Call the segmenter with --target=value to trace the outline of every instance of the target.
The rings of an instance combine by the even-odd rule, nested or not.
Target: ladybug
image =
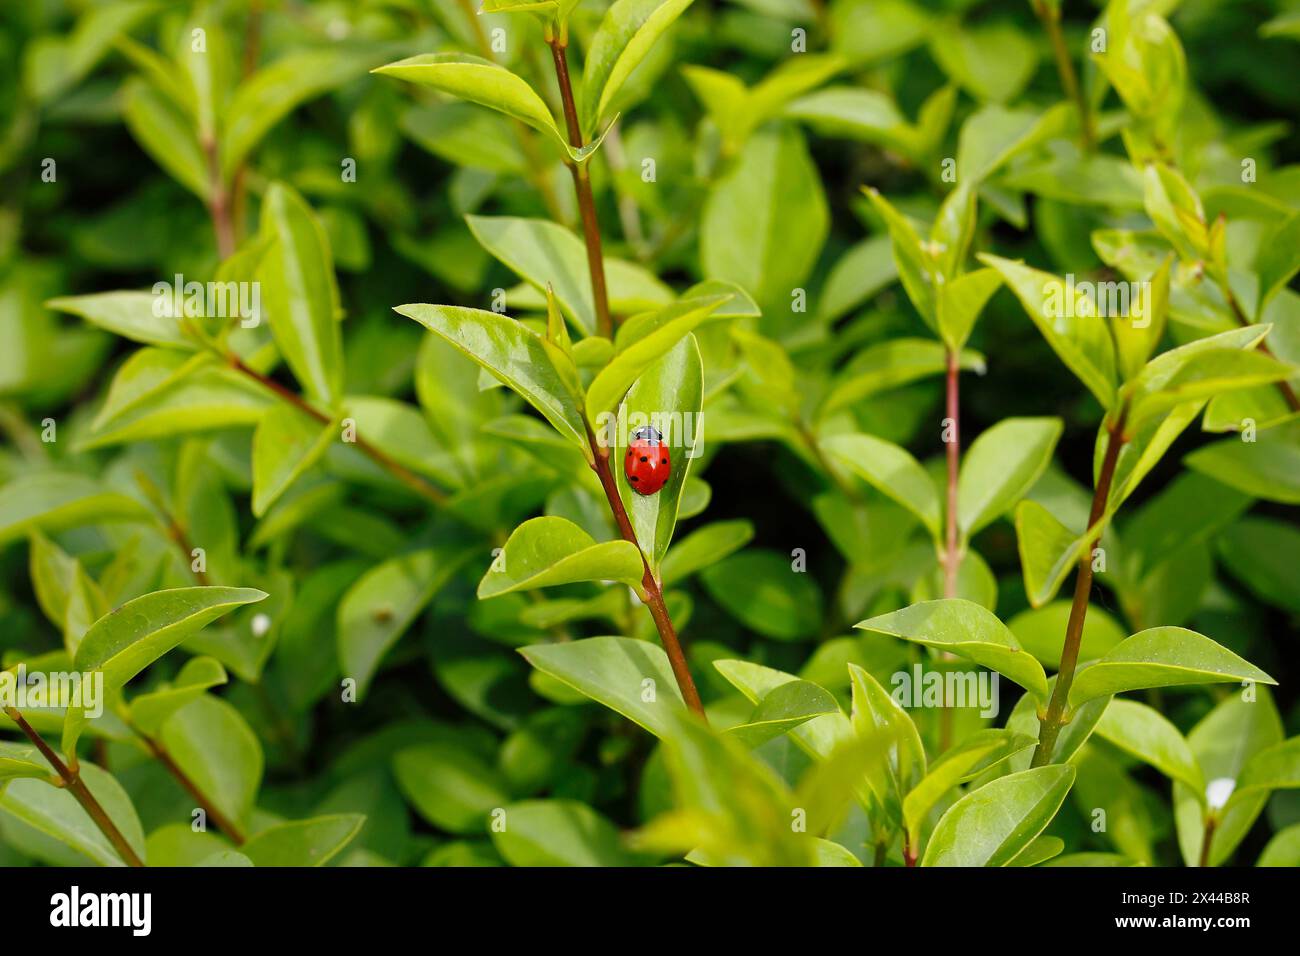
[[[658,492],[671,477],[671,464],[669,450],[659,431],[649,425],[636,430],[631,437],[624,463],[625,476],[632,490],[643,496],[649,496]]]

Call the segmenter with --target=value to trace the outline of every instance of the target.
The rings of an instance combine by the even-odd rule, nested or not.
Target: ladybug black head
[[[632,436],[634,440],[642,440],[658,444],[662,442],[662,436],[660,432],[652,426],[647,425],[636,429]]]

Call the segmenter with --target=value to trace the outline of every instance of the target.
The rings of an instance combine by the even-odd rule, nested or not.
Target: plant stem
[[[515,135],[525,155],[530,179],[541,197],[549,215],[558,220],[564,218],[558,200],[546,175],[546,167],[532,130],[521,121],[511,120]],[[470,0],[456,0],[472,28],[482,57],[495,62],[497,58],[486,33]]]
[[[1217,819],[1212,815],[1205,821],[1202,844],[1198,862],[1199,867],[1205,868],[1210,866],[1210,856],[1212,840],[1217,827]]]
[[[208,162],[210,194],[208,204],[215,235],[219,259],[224,260],[234,253],[237,244],[231,209],[230,195],[221,174],[219,150],[216,140],[208,137],[202,145]]]
[[[358,434],[354,443],[355,447],[373,460],[416,494],[437,505],[445,505],[448,499],[445,493],[392,458],[388,454],[371,444]],[[334,419],[316,408],[299,395],[273,379],[249,367],[235,353],[227,353],[222,356],[232,368],[257,382],[303,413],[324,424],[329,424]]]
[[[944,579],[944,589],[945,599],[957,597],[957,578],[961,560],[958,543],[958,491],[960,455],[959,408],[959,359],[956,351],[948,350],[946,357],[946,416],[952,427],[951,441],[946,442],[946,462],[947,468]]]
[[[952,429],[951,441],[946,442],[946,509],[944,565],[944,597],[949,600],[958,597],[957,584],[961,558],[958,542],[958,492],[960,457],[959,405],[959,356],[956,350],[948,349],[946,353],[946,394],[945,405],[946,417]],[[939,752],[946,751],[951,743],[953,722],[953,714],[946,701],[940,712]],[[949,652],[943,652],[943,659],[950,660],[954,656]]]
[[[1220,284],[1228,304],[1232,311],[1238,323],[1243,327],[1251,324],[1226,279],[1221,279]],[[1291,411],[1300,411],[1300,399],[1288,381],[1278,381],[1276,386]],[[1260,343],[1257,349],[1262,353],[1273,357],[1272,352],[1265,343]]]
[[[1085,95],[1079,83],[1075,69],[1063,36],[1059,6],[1042,0],[1033,0],[1033,8],[1049,36],[1062,86],[1068,98],[1074,101],[1080,122],[1081,142],[1085,152],[1091,152],[1095,147],[1095,134],[1091,112]]]
[[[645,595],[644,600],[655,623],[683,698],[689,709],[702,719],[707,720],[702,703],[692,677],[679,640],[664,601],[662,590],[642,551],[641,555],[644,569],[642,584]],[[602,485],[622,537],[640,548],[636,536],[609,465],[609,450],[599,444],[588,425],[588,441],[594,456],[592,466]]]
[[[6,708],[5,712],[33,743],[62,779],[64,786],[73,796],[104,835],[124,862],[129,866],[142,867],[143,863],[99,802],[91,792],[77,770],[70,768],[15,708]]]
[[[597,322],[597,336],[612,338],[612,323],[609,306],[600,232],[587,165],[569,160],[567,164],[573,178],[583,229]],[[567,65],[566,42],[559,36],[548,36],[547,41],[552,52],[570,144],[576,149],[581,149],[584,145]]]
[[[1057,677],[1047,711],[1041,722],[1039,740],[1030,767],[1039,767],[1049,763],[1061,728],[1064,724],[1069,692],[1075,673],[1092,581],[1093,551],[1100,539],[1099,530],[1087,543],[1079,559],[1074,593]],[[1088,530],[1095,527],[1105,511],[1120,451],[1128,439],[1125,435],[1128,407],[1126,402],[1121,408],[1116,424],[1107,427],[1108,435],[1107,447],[1096,485],[1088,522]]]
[[[237,845],[242,845],[247,838],[236,824],[223,815],[197,785],[174,760],[162,744],[151,737],[137,731],[140,737],[152,754],[176,780],[196,802],[210,820]]]

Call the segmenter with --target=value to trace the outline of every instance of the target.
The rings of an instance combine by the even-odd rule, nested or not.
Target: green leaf
[[[517,591],[589,581],[620,581],[636,587],[645,572],[642,557],[636,545],[622,540],[597,543],[581,527],[562,517],[538,517],[523,523],[512,533],[479,584],[478,597],[482,599]]]
[[[661,569],[662,583],[666,586],[679,582],[700,571],[717,563],[742,548],[753,538],[754,530],[752,523],[746,520],[736,520],[713,523],[700,528],[677,543],[664,557]]]
[[[1095,729],[1095,733],[1115,746],[1161,771],[1168,778],[1185,783],[1198,794],[1204,794],[1205,785],[1200,768],[1185,739],[1175,726],[1157,710],[1139,702],[1116,698],[1107,707]]]
[[[856,624],[856,628],[889,635],[961,656],[997,671],[1028,690],[1044,702],[1047,698],[1047,682],[1042,667],[1034,657],[1023,650],[1011,632],[992,612],[972,602],[956,598],[919,603],[895,612],[878,616]]]
[[[359,697],[367,689],[383,658],[426,606],[471,555],[450,546],[417,551],[388,560],[373,568],[355,582],[339,602],[337,614],[338,654],[343,676],[356,679]]]
[[[400,789],[420,814],[437,828],[457,834],[480,834],[488,831],[493,811],[505,807],[509,800],[505,780],[498,772],[465,747],[447,743],[427,743],[401,750],[394,756],[392,766]]]
[[[864,398],[917,380],[944,373],[947,366],[946,350],[943,344],[932,339],[898,338],[874,344],[857,353],[833,381],[831,388],[818,414],[825,417]],[[983,357],[975,352],[964,349],[960,355],[960,368],[982,373],[984,369]]]
[[[79,316],[92,324],[125,338],[148,345],[179,349],[196,350],[199,343],[185,331],[185,318],[173,315],[172,287],[160,282],[165,287],[164,298],[157,293],[122,291],[56,298],[47,302],[46,307]]]
[[[508,805],[505,809],[504,826],[491,832],[494,845],[508,863],[517,867],[584,867],[637,865],[637,858],[623,848],[621,836],[614,824],[585,804],[574,800],[559,799],[527,801]]]
[[[257,833],[239,849],[257,867],[322,867],[335,857],[357,836],[365,822],[365,817],[359,814],[339,814],[321,816],[273,825]]]
[[[901,213],[873,187],[867,187],[865,191],[876,211],[884,221],[890,235],[894,259],[899,278],[909,299],[929,328],[938,333],[938,308],[935,289],[940,288],[943,278],[929,244],[923,242],[913,221]]]
[[[1295,737],[1260,751],[1252,756],[1242,769],[1231,796],[1225,806],[1225,810],[1229,809],[1235,801],[1241,801],[1253,795],[1267,794],[1278,789],[1300,789],[1300,737]]]
[[[1022,646],[1049,669],[1055,669],[1059,664],[1072,605],[1070,601],[1058,600],[1044,606],[1021,611],[1006,623]],[[1127,637],[1127,633],[1115,619],[1103,608],[1091,606],[1085,619],[1078,656],[1079,663],[1098,659]]]
[[[1256,862],[1256,867],[1293,867],[1300,866],[1300,822],[1278,831],[1269,841]],[[1300,27],[1300,19],[1296,23]]]
[[[925,468],[901,446],[867,434],[849,434],[830,437],[821,443],[825,451],[844,463],[851,471],[915,515],[935,539],[939,538],[941,521],[939,493]]]
[[[25,475],[5,484],[0,499],[0,544],[23,537],[33,530],[52,532],[89,523],[152,520],[152,515],[141,503],[118,492],[110,491],[96,480],[77,474],[48,472]]]
[[[941,28],[935,31],[930,39],[930,49],[940,67],[951,79],[979,100],[1005,102],[1016,98],[1032,77],[1038,62],[1038,47],[1024,31],[1005,21],[986,25]]]
[[[499,111],[536,129],[550,137],[575,160],[586,157],[574,152],[559,129],[547,105],[528,82],[505,67],[477,56],[454,52],[418,55],[377,68],[374,72],[434,88],[440,91]]]
[[[1139,632],[1122,642],[1097,661],[1079,671],[1070,689],[1069,700],[1072,707],[1094,698],[1144,688],[1223,682],[1253,681],[1266,684],[1277,683],[1269,675],[1205,636],[1180,627],[1156,627]]]
[[[1116,397],[1116,360],[1113,342],[1105,323],[1096,318],[1094,305],[1084,292],[1075,287],[1073,302],[1066,301],[1070,291],[1063,280],[1056,276],[997,256],[982,253],[977,257],[987,265],[997,269],[1049,344],[1065,364],[1096,397],[1105,410],[1112,408]]]
[[[978,731],[943,754],[918,783],[907,792],[902,807],[904,824],[910,846],[918,847],[923,826],[931,811],[952,788],[975,777],[1012,756],[1034,746],[1036,742],[1032,737],[992,728]]]
[[[758,633],[780,640],[797,640],[812,636],[820,625],[822,614],[822,595],[811,575],[795,570],[792,560],[774,551],[751,549],[733,555],[701,572],[700,579],[710,596],[730,614]]]
[[[252,458],[253,490],[251,509],[255,517],[260,517],[306,472],[324,455],[336,433],[334,422],[322,424],[286,403],[274,406],[265,414],[254,433]]]
[[[520,653],[538,670],[626,717],[658,737],[668,736],[674,729],[673,716],[686,711],[667,656],[659,646],[643,641],[620,637],[597,637],[557,644],[542,644],[521,648]]]
[[[343,385],[342,343],[338,320],[341,308],[328,241],[322,225],[304,199],[284,183],[273,183],[263,196],[261,235],[274,239],[257,269],[265,299],[265,309],[277,346],[300,383],[310,395],[332,408],[341,396]]]
[[[851,662],[848,666],[852,689],[851,721],[854,733],[859,739],[877,744],[879,748],[871,748],[864,770],[867,784],[891,818],[901,823],[903,798],[926,773],[926,756],[919,732],[911,717],[869,673]]]
[[[1259,293],[1255,315],[1262,317],[1270,300],[1285,287],[1300,270],[1300,213],[1294,213],[1280,222],[1269,237],[1262,242],[1254,265],[1259,277]]]
[[[412,304],[395,307],[395,311],[415,320],[446,340],[528,401],[564,436],[590,455],[576,369],[558,348],[513,319],[495,312],[447,306]]]
[[[131,724],[146,735],[153,736],[165,720],[178,710],[203,695],[206,690],[225,684],[228,679],[225,669],[215,658],[202,656],[190,659],[182,667],[175,679],[158,689],[138,695],[130,702],[129,715]]]
[[[48,781],[53,774],[52,768],[43,761],[36,747],[0,740],[0,793],[6,783],[14,779],[32,778]]]
[[[580,93],[582,131],[589,137],[603,119],[608,116],[611,102],[638,64],[644,59],[655,42],[690,4],[692,0],[615,0],[606,12],[588,46]]]
[[[339,44],[331,44],[319,48],[293,52],[258,70],[240,84],[226,106],[221,146],[221,170],[223,178],[229,181],[235,171],[270,130],[299,105],[363,75],[376,58],[373,54]]]
[[[776,318],[791,316],[792,291],[803,287],[819,255],[829,228],[829,212],[819,176],[800,131],[790,125],[762,129],[748,142],[732,168],[712,188],[702,209],[700,227],[701,264],[706,277],[732,281],[751,293],[764,312],[764,329],[775,331],[782,328]]]
[[[1075,778],[1075,769],[1068,765],[1050,765],[1024,771],[999,778],[965,795],[944,813],[931,836],[921,866],[1004,866],[1010,864],[1049,824],[1063,802]]]
[[[165,750],[186,775],[211,802],[211,807],[235,822],[247,820],[253,808],[262,779],[264,761],[260,741],[239,712],[225,701],[207,694],[203,694],[175,711],[161,726],[159,736]]]
[[[566,227],[546,220],[501,216],[466,216],[466,223],[481,246],[544,295],[549,286],[567,317],[587,336],[595,335],[596,320],[585,246],[582,240]],[[606,256],[605,264],[610,306],[615,313],[632,314],[668,305],[673,301],[672,291],[644,267]],[[521,306],[513,292],[508,298],[514,307]]]
[[[32,779],[14,779],[0,791],[0,813],[35,831],[41,837],[56,841],[58,846],[50,861],[61,865],[84,866],[87,860],[102,866],[126,866],[106,837],[70,792],[52,787],[47,781]],[[130,798],[114,777],[97,766],[83,761],[78,769],[83,782],[117,827],[138,857],[145,860],[145,839],[140,822]]]
[[[854,739],[850,718],[837,709],[833,712],[812,718],[789,731],[790,737],[812,756],[824,759],[830,757],[837,748]],[[742,660],[714,660],[714,667],[752,704],[756,705],[777,688],[799,680],[793,675],[772,668]],[[851,756],[855,761],[862,756],[861,748],[854,748]]]
[[[1300,422],[1264,430],[1259,433],[1255,442],[1243,441],[1241,437],[1230,437],[1196,450],[1184,458],[1185,465],[1252,496],[1287,504],[1300,504]]]
[[[1069,572],[1077,563],[1088,541],[1087,534],[1077,535],[1062,524],[1044,506],[1033,500],[1021,500],[1014,516],[1026,593],[1031,605],[1037,608],[1052,600]]]
[[[585,405],[587,418],[598,428],[601,424],[600,416],[615,409],[628,390],[650,366],[667,354],[698,326],[709,318],[729,297],[712,296],[700,298],[687,298],[643,317],[636,317],[625,322],[617,334],[615,355],[588,386]]]
[[[191,120],[180,107],[158,90],[134,78],[126,84],[123,96],[123,118],[132,135],[155,162],[182,185],[204,201],[209,199],[212,189],[208,173],[208,167]]]
[[[1219,394],[1284,380],[1296,370],[1267,354],[1254,350],[1268,333],[1270,326],[1249,326],[1200,339],[1160,354],[1145,365],[1124,390],[1130,401],[1129,428],[1136,428],[1144,419],[1167,411],[1184,403],[1213,397]]]
[[[629,424],[626,433],[616,426],[614,453],[611,457],[620,494],[641,548],[655,576],[670,545],[677,521],[680,502],[692,461],[703,438],[703,367],[699,348],[693,335],[688,335],[644,371],[629,390],[619,412]],[[627,480],[625,470],[617,464],[623,462],[631,435],[641,420],[656,427],[667,447],[671,462],[670,476],[661,489],[653,495],[638,495]]]
[[[958,491],[958,518],[963,539],[968,539],[985,526],[1011,509],[1036,483],[1048,465],[1064,427],[1058,418],[1012,418],[1003,420],[984,432],[972,443],[961,464]]]
[[[86,633],[75,655],[75,667],[82,671],[103,671],[107,689],[120,688],[147,666],[213,621],[238,607],[266,599],[267,593],[256,589],[212,586],[180,588],[153,592],[131,600],[96,622]]]
[[[1289,524],[1278,521],[1249,516],[1238,521],[1217,536],[1217,544],[1224,568],[1252,592],[1268,603],[1295,613],[1300,613],[1300,530]]]
[[[944,283],[935,302],[937,328],[948,347],[955,351],[960,351],[966,343],[977,320],[988,300],[1001,285],[1001,276],[994,270],[986,268],[967,273]]]
[[[788,732],[816,717],[840,712],[838,704],[831,693],[811,681],[797,680],[775,687],[762,698],[744,723],[728,728],[726,732],[751,748],[757,747]]]

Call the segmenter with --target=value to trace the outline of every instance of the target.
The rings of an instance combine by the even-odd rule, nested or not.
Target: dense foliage
[[[1283,0],[932,0],[483,0],[327,2],[55,0],[3,7],[0,49],[18,67],[0,79],[0,620],[0,863],[194,865],[416,864],[1191,865],[1300,864],[1300,653],[1300,296],[1291,286],[1300,264],[1300,6]],[[647,422],[662,434],[667,483],[647,496],[630,482]],[[42,679],[81,681],[77,698],[38,695]]]

